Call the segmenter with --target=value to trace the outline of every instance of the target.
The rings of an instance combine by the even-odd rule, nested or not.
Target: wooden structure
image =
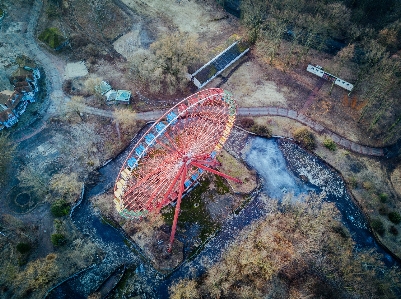
[[[307,71],[316,75],[328,81],[332,82],[336,85],[341,87],[351,92],[354,86],[350,83],[339,78],[329,73],[324,71],[322,67],[318,65],[314,66],[310,64],[308,64],[307,69]]]
[[[230,46],[192,74],[187,74],[187,78],[191,81],[200,89],[202,88],[220,74],[226,69],[243,56],[249,51],[249,48],[243,44],[236,42]]]

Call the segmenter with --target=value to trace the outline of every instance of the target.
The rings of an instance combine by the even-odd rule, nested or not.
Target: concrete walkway
[[[23,46],[27,49],[43,68],[46,74],[47,80],[47,87],[50,100],[50,107],[43,119],[44,123],[51,115],[57,113],[57,106],[66,104],[64,103],[70,99],[64,93],[62,89],[62,83],[64,63],[50,53],[44,52],[37,44],[35,36],[35,30],[42,8],[43,3],[42,0],[35,0],[32,10],[28,28]],[[296,111],[283,108],[273,107],[253,107],[249,108],[241,107],[238,110],[238,116],[280,116],[289,118],[297,121],[309,127],[320,134],[325,134],[339,145],[351,151],[365,155],[376,156],[384,156],[384,149],[380,148],[370,147],[358,144],[329,130],[311,119]],[[111,118],[113,117],[113,111],[105,110],[87,106],[82,106],[82,112]],[[155,110],[153,111],[137,113],[137,118],[141,120],[154,120],[159,118],[166,112],[162,110]],[[34,135],[30,134],[28,138]],[[34,133],[42,131],[38,130]]]
[[[374,156],[384,156],[384,148],[378,148],[361,145],[335,133],[302,114],[297,112],[297,111],[284,108],[272,107],[252,107],[248,108],[244,107],[239,107],[237,111],[237,116],[279,116],[289,118],[299,122],[309,127],[318,133],[327,135],[330,138],[337,144],[350,151],[365,155]],[[161,110],[156,110],[149,112],[141,112],[137,113],[138,119],[145,120],[155,120],[162,116],[166,112]]]
[[[238,110],[238,116],[280,116],[289,118],[297,121],[309,127],[320,134],[326,134],[330,138],[337,144],[349,150],[360,154],[374,156],[384,156],[384,149],[382,148],[371,147],[358,144],[338,134],[333,132],[309,118],[302,114],[294,110],[290,110],[285,108],[269,107],[254,107],[250,108],[240,107]]]

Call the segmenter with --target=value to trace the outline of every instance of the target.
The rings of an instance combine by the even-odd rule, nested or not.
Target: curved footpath
[[[43,117],[42,122],[45,122],[50,116],[56,112],[57,106],[62,105],[70,98],[65,95],[62,89],[62,80],[63,64],[55,57],[49,53],[45,53],[37,44],[35,37],[35,30],[42,8],[43,3],[42,0],[35,0],[32,9],[25,42],[23,44],[26,48],[44,69],[46,76],[48,96],[50,100],[50,106],[47,112]],[[349,150],[360,154],[374,156],[384,156],[387,148],[378,148],[361,145],[333,132],[297,111],[284,108],[272,107],[240,107],[238,110],[238,115],[243,116],[280,116],[290,118],[308,126],[316,132],[325,134],[339,145]],[[165,111],[160,110],[145,112],[137,112],[137,118],[143,120],[153,120],[157,119],[163,115]],[[82,106],[82,112],[107,117],[113,117],[112,111],[104,110],[87,106]],[[28,139],[41,130],[37,130],[20,140]],[[44,128],[43,124],[40,128]]]
[[[302,114],[297,112],[297,111],[284,108],[272,107],[239,107],[237,111],[237,115],[242,116],[277,116],[286,117],[297,121],[309,127],[320,134],[325,134],[339,145],[349,150],[360,154],[374,156],[384,156],[386,148],[378,148],[361,145],[335,133]],[[138,112],[137,115],[138,119],[145,120],[152,120],[157,119],[163,115],[166,111],[158,110],[147,112]]]
[[[42,9],[43,3],[41,0],[35,0],[31,12],[31,17],[28,24],[28,27],[24,44],[27,49],[32,55],[38,63],[43,68],[46,75],[46,83],[48,95],[50,99],[50,110],[47,114],[54,112],[58,104],[62,104],[62,101],[66,98],[63,92],[62,87],[62,76],[59,71],[62,71],[63,65],[58,65],[55,60],[59,61],[56,57],[52,57],[51,53],[45,53],[37,44],[35,36],[35,31],[38,20]]]
[[[384,156],[385,152],[385,148],[372,147],[361,145],[335,133],[302,114],[297,112],[297,111],[284,108],[272,107],[253,107],[249,108],[241,107],[238,110],[238,115],[243,116],[280,116],[289,118],[297,121],[303,124],[308,126],[315,131],[321,134],[326,134],[330,138],[336,143],[341,146],[351,151],[361,154],[373,156]]]

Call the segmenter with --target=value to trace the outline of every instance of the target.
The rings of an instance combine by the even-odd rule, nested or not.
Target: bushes
[[[252,118],[244,117],[246,118],[241,118],[238,120],[239,126],[241,126],[243,128],[248,129],[254,126],[255,123],[253,119]]]
[[[389,220],[395,224],[399,224],[401,221],[401,215],[397,212],[390,212],[388,215]]]
[[[314,150],[316,147],[316,143],[314,135],[305,127],[303,127],[296,129],[293,133],[294,139],[303,147],[309,150]]]
[[[51,241],[54,246],[59,246],[64,245],[67,241],[66,236],[65,238],[64,234],[58,233],[56,233],[51,235]]]
[[[394,226],[392,225],[389,229],[389,231],[392,235],[397,236],[399,232],[398,233],[398,229]]]
[[[272,137],[272,134],[271,129],[264,125],[259,125],[254,123],[256,122],[251,118],[245,117],[244,118],[240,118],[238,121],[239,126],[252,132],[258,135],[263,136],[268,138]]]
[[[16,247],[17,251],[22,254],[28,253],[32,248],[30,244],[29,243],[25,243],[21,242],[22,243],[18,243]]]
[[[381,203],[386,203],[388,199],[388,195],[385,193],[380,193],[378,196],[380,200]]]
[[[336,143],[332,140],[328,138],[326,138],[323,143],[324,146],[328,149],[332,151],[335,151],[336,149]]]
[[[371,221],[371,225],[373,229],[374,230],[381,236],[383,236],[385,232],[385,230],[383,222],[379,219],[374,219]]]
[[[39,40],[45,43],[50,47],[53,49],[56,49],[60,47],[65,41],[66,40],[62,35],[58,28],[52,27],[44,30],[39,36]]]
[[[70,211],[70,207],[69,203],[62,199],[53,203],[51,207],[51,212],[54,217],[62,217],[68,215]]]
[[[270,129],[266,126],[262,125],[255,125],[249,130],[256,134],[262,136],[269,138],[272,137],[272,133]]]

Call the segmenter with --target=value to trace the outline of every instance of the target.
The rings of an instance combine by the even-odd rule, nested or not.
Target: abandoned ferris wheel
[[[236,113],[236,104],[232,97],[229,93],[218,88],[211,88],[196,93],[186,98],[168,111],[150,127],[148,131],[141,137],[128,156],[117,177],[114,189],[115,203],[117,211],[125,218],[141,218],[152,212],[159,213],[162,207],[175,202],[175,212],[169,246],[170,251],[173,243],[180,209],[181,200],[184,194],[192,188],[205,171],[239,182],[239,180],[222,173],[212,168],[219,165],[216,157],[226,141],[234,124]]]

